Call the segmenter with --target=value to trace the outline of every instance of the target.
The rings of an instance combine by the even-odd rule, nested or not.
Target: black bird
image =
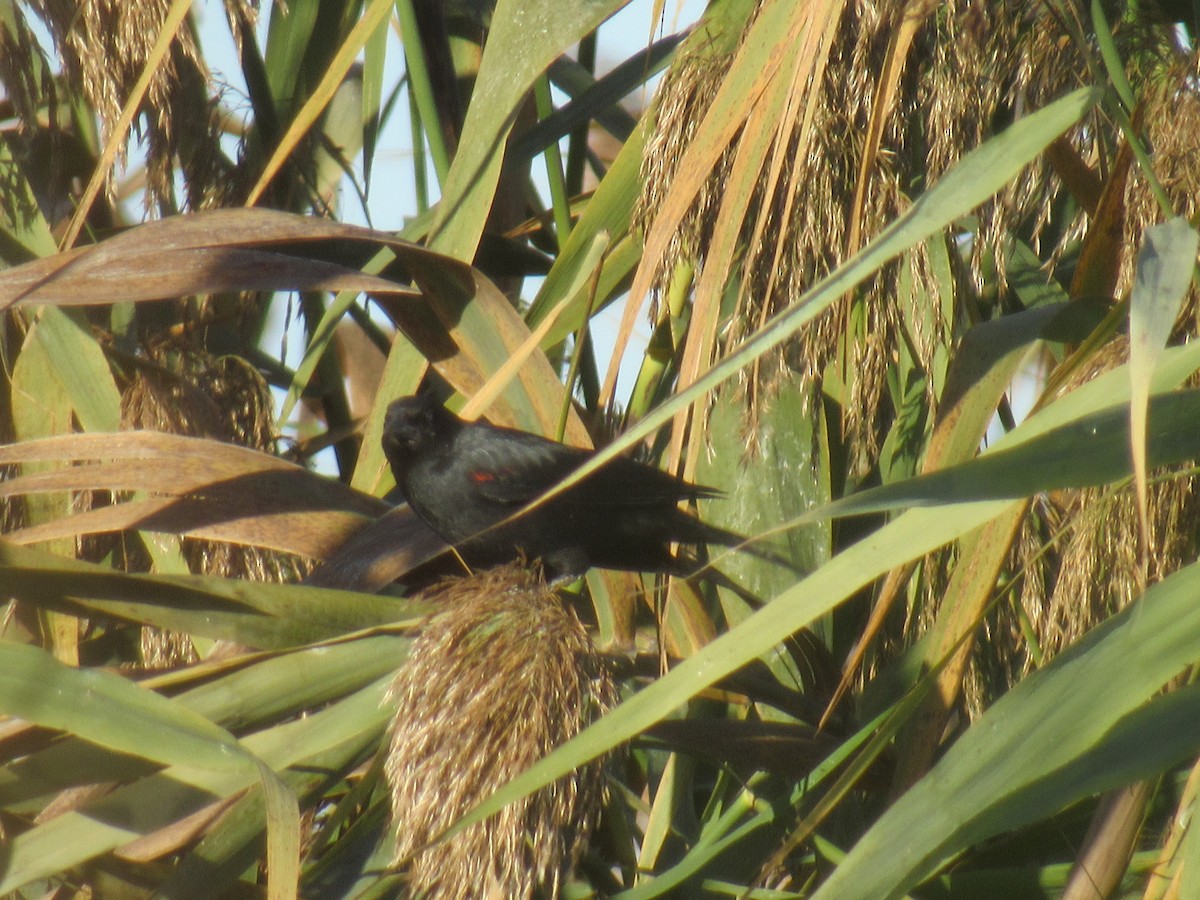
[[[578,575],[590,567],[688,575],[696,565],[670,554],[669,543],[741,545],[744,537],[703,523],[678,507],[680,501],[720,496],[718,490],[686,482],[654,467],[623,457],[616,458],[573,486],[525,515],[505,521],[593,457],[595,452],[578,449],[525,432],[460,419],[427,394],[395,400],[387,409],[382,444],[400,491],[414,511],[474,569],[487,568],[519,558],[540,559],[549,578]]]

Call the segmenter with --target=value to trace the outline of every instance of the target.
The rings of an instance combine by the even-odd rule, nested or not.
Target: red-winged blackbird
[[[680,501],[720,496],[718,490],[686,482],[651,466],[626,458],[616,458],[577,484],[521,517],[504,521],[549,490],[595,454],[531,434],[488,424],[464,422],[427,395],[394,400],[386,414],[382,445],[401,492],[414,511],[474,569],[486,568],[518,558],[540,559],[549,578],[580,574],[590,567],[687,575],[694,566],[670,553],[669,543],[735,545],[745,540],[739,535],[704,524],[678,507]]]

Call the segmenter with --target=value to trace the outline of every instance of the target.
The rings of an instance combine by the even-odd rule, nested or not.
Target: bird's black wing
[[[486,430],[475,429],[463,433],[456,450],[467,464],[469,480],[480,496],[494,502],[520,506],[531,502],[558,484],[593,456],[594,452],[568,446],[529,433],[489,426]],[[655,467],[619,456],[573,487],[556,502],[561,504],[588,507],[659,505],[688,499],[718,497],[722,492],[709,487],[690,484]]]
[[[551,441],[536,435],[511,429],[478,424],[461,433],[454,448],[459,460],[466,466],[467,478],[475,492],[488,501],[520,507],[538,497],[559,482],[588,458],[589,452]]]

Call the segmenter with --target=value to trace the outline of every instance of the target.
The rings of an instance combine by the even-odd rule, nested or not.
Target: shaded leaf
[[[1147,468],[1154,464],[1150,459],[1147,400],[1156,363],[1169,338],[1187,294],[1194,272],[1200,236],[1185,218],[1180,217],[1147,229],[1130,300],[1129,320],[1130,336],[1129,370],[1132,383],[1129,436],[1145,553],[1150,553],[1147,489]]]
[[[1200,690],[1193,686],[1149,702],[1165,683],[1196,659],[1200,636],[1200,607],[1194,601],[1200,586],[1200,566],[1190,565],[1153,588],[1138,602],[1102,624],[1002,697],[952,746],[934,768],[878,820],[814,896],[822,898],[898,898],[967,847],[987,837],[1053,813],[1073,801],[1160,771],[1200,749],[1200,735],[1194,724],[1200,709]],[[1113,670],[1124,673],[1118,680],[1108,677]]]
[[[423,613],[410,601],[308,586],[244,582],[209,576],[129,575],[100,566],[0,542],[0,574],[6,595],[39,607],[84,616],[116,618],[263,648],[283,648],[335,637],[355,630],[411,620]]]
[[[234,664],[203,663],[186,672],[154,677],[143,683],[148,686],[178,690],[177,682],[185,676],[201,683],[173,696],[171,701],[233,732],[266,727],[303,712],[334,702],[368,685],[396,669],[402,663],[409,640],[401,635],[383,634],[343,640],[289,652],[270,654]],[[159,766],[142,758],[119,753],[81,739],[68,737],[37,750],[6,744],[1,749],[15,760],[0,770],[0,806],[8,808],[76,786],[96,783],[98,779],[124,782],[153,773]]]
[[[1002,445],[972,461],[845,498],[805,517],[809,519],[867,513],[918,505],[937,505],[978,500],[1028,497],[1040,491],[1090,487],[1112,482],[1134,474],[1128,455],[1129,438],[1128,409],[1123,406],[1091,414],[1006,450]],[[1151,401],[1147,439],[1147,463],[1151,468],[1195,459],[1200,441],[1200,390],[1190,390],[1156,397]]]
[[[246,768],[248,761],[232,736],[205,719],[117,675],[97,669],[78,669],[62,664],[39,648],[0,640],[0,711],[46,727],[61,729],[112,749],[164,764],[185,764],[226,771]]]
[[[118,789],[79,811],[69,812],[8,840],[3,851],[5,865],[0,880],[0,892],[7,892],[36,879],[47,877],[117,848],[170,825],[223,797],[231,797],[256,783],[260,774],[243,770],[217,772],[184,765],[172,767]],[[242,739],[241,744],[277,773],[340,746],[343,759],[361,756],[364,746],[378,739],[385,725],[387,712],[381,703],[384,687],[383,680],[320,712]]]
[[[1039,491],[1093,486],[1115,481],[1132,474],[1129,452],[1129,391],[1127,366],[1105,373],[1032,417],[975,460],[846,497],[807,515],[805,519],[866,513],[913,505],[954,503],[974,500],[1027,497]],[[1200,440],[1200,390],[1167,391],[1200,367],[1200,353],[1192,346],[1168,352],[1170,365],[1164,365],[1157,374],[1156,393],[1150,403],[1152,414],[1147,436],[1149,463],[1155,467],[1194,459]]]
[[[498,183],[504,147],[520,107],[535,78],[568,47],[625,4],[628,0],[500,0],[492,14],[492,25],[463,128],[459,149],[446,180],[433,229],[432,248],[461,259],[473,258]]]

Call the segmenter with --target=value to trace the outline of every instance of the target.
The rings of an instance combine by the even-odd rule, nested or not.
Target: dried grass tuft
[[[669,190],[679,160],[686,151],[719,89],[729,63],[728,58],[707,53],[690,53],[681,56],[668,71],[656,96],[654,105],[655,127],[647,136],[642,165],[642,190],[635,204],[632,219],[644,231],[648,231]],[[728,176],[734,155],[728,150],[718,162],[671,241],[658,276],[657,288],[652,296],[651,319],[659,319],[658,295],[665,293],[678,265],[702,260],[714,226],[721,199],[721,188]]]
[[[964,686],[964,699],[971,717],[981,714],[999,694],[1139,596],[1143,563],[1134,486],[1129,483],[1058,492],[1035,499],[1010,552],[1008,573],[1017,580],[1012,594],[987,616]],[[1196,476],[1185,473],[1194,467],[1185,465],[1152,474],[1148,495],[1151,534],[1145,576],[1147,585],[1155,584],[1196,558],[1200,507]],[[1105,345],[1066,385],[1068,391],[1127,361],[1128,341],[1122,336]]]
[[[217,105],[210,92],[211,77],[190,28],[185,24],[178,31],[166,58],[154,75],[144,99],[138,122],[147,150],[147,199],[163,213],[177,211],[172,174],[177,160],[183,171],[188,192],[187,207],[195,209],[221,205],[233,186],[228,164],[219,150],[220,124]],[[36,0],[31,5],[49,28],[71,84],[81,91],[100,117],[102,135],[106,142],[147,62],[171,5],[170,0]],[[253,11],[245,0],[228,0],[235,15],[250,17]],[[110,174],[106,187],[110,202],[115,196],[115,178]],[[127,158],[123,148],[118,160],[122,166]]]
[[[1047,659],[1138,597],[1142,575],[1142,557],[1135,490],[1132,482],[1059,493],[1055,498],[1065,531],[1058,548],[1058,574],[1044,606],[1025,606],[1043,654]],[[1152,473],[1148,491],[1150,544],[1144,584],[1154,585],[1196,557],[1200,507],[1195,476],[1179,474],[1193,467],[1180,465],[1175,471]],[[1128,341],[1122,336],[1110,342],[1088,370],[1079,374],[1072,384],[1080,384],[1127,361]]]
[[[140,368],[122,395],[122,425],[129,430],[141,429],[220,440],[269,452],[274,443],[272,403],[268,387],[255,369],[239,357],[214,358],[195,350],[153,352],[150,361]],[[297,557],[254,547],[190,538],[183,541],[183,555],[192,572],[257,581],[281,582],[300,580],[311,565]],[[154,667],[184,664],[197,659],[190,637],[144,627],[141,638],[143,664]]]
[[[411,895],[430,898],[558,896],[560,887],[583,851],[603,799],[602,761],[595,761],[446,840],[436,840],[444,830],[500,786],[582,730],[613,703],[613,687],[584,628],[538,574],[516,565],[441,583],[427,598],[443,609],[423,629],[387,695],[397,708],[385,769],[392,791],[392,807],[397,835],[395,862],[406,866]]]
[[[923,19],[908,55],[862,195],[861,246],[968,152],[1027,110],[1039,108],[1072,88],[1095,82],[1089,67],[1099,54],[1079,41],[1088,31],[1089,14],[1084,3],[1039,4],[948,0]],[[896,360],[912,352],[918,369],[935,372],[937,353],[949,345],[965,299],[969,308],[1002,300],[1008,235],[1020,234],[1054,262],[1087,228],[1087,216],[1069,202],[1051,163],[1044,157],[1030,165],[996,197],[976,211],[979,230],[965,261],[951,241],[932,241],[887,266],[877,278],[810,325],[757,376],[765,388],[794,371],[809,383],[821,380],[834,360],[847,389],[841,405],[855,473],[869,470],[891,416],[887,377]],[[812,134],[803,145],[799,123],[782,135],[787,162],[773,194],[767,196],[764,172],[741,225],[745,253],[738,266],[749,273],[726,339],[733,346],[846,258],[866,130],[880,86],[878,80],[898,19],[913,5],[902,0],[848,0],[839,21],[823,82],[816,86]],[[648,141],[639,224],[648,229],[703,112],[711,105],[734,53],[679,59],[656,99],[656,127]],[[1195,70],[1197,55],[1180,60],[1168,28],[1124,25],[1115,36],[1123,54],[1167,62],[1170,77],[1158,79],[1165,114],[1147,114],[1156,155],[1176,177],[1180,209],[1190,211],[1194,198],[1195,92],[1180,90],[1181,78]],[[712,171],[657,275],[656,292],[665,293],[675,272],[686,263],[702,267],[735,150],[730,149]],[[1095,139],[1106,130],[1086,123],[1066,136],[1078,158],[1098,170],[1108,163]],[[1150,194],[1139,182],[1130,224],[1154,219]],[[753,224],[764,210],[767,215],[766,239],[753,246]],[[928,407],[936,410],[935,378],[926,379]],[[1001,291],[987,298],[980,291],[991,282]],[[1190,131],[1174,124],[1192,115]]]
[[[0,29],[0,83],[4,88],[5,99],[9,102],[25,127],[36,127],[40,107],[48,100],[53,107],[53,82],[49,64],[20,4],[10,4],[6,9],[6,19]],[[13,192],[5,190],[5,196]]]
[[[1195,90],[1180,90],[1180,84],[1196,84],[1200,77],[1200,47],[1189,56],[1174,56],[1166,63],[1164,74],[1147,80],[1142,102],[1144,109],[1145,143],[1151,152],[1154,171],[1175,214],[1195,223],[1200,216],[1200,168],[1197,164],[1196,134],[1200,134],[1200,97]],[[1121,296],[1132,287],[1136,265],[1136,251],[1142,246],[1144,230],[1165,217],[1140,166],[1134,166],[1126,194],[1126,214],[1123,245],[1131,251],[1123,255],[1117,291]],[[1191,336],[1200,332],[1200,293],[1193,282],[1176,329]]]

